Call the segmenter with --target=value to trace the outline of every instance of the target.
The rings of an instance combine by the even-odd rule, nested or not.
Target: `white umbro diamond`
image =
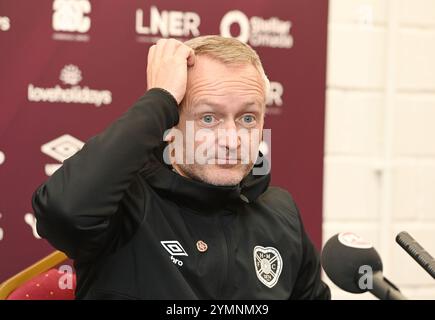
[[[169,240],[167,241],[161,241],[161,243],[166,250],[168,252],[173,256],[188,256],[188,255],[182,246],[178,241],[174,240]]]

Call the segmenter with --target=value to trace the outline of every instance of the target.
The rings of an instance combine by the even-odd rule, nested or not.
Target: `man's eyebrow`
[[[200,99],[194,104],[197,106],[204,106],[219,107],[223,105],[221,103],[212,101],[208,99]],[[249,101],[248,101],[243,104],[243,107],[258,106],[262,106],[261,102],[253,100]]]
[[[263,110],[263,106],[261,102],[257,101],[252,101],[245,103],[240,110],[240,113],[247,112],[254,113],[258,113],[262,111]]]
[[[195,103],[195,107],[193,109],[193,113],[195,117],[202,115],[206,113],[220,114],[224,114],[223,109],[223,104],[207,99],[200,99]],[[237,114],[242,114],[247,112],[250,113],[259,113],[264,109],[260,101],[251,100],[246,102],[237,110]]]
[[[208,99],[203,99],[205,98],[201,99],[200,99],[197,101],[195,103],[196,106],[207,106],[218,107],[223,105],[217,102],[212,101]]]
[[[258,107],[256,106],[260,107],[263,105],[258,101],[250,101],[246,103],[242,106],[245,107],[249,107],[253,106]]]

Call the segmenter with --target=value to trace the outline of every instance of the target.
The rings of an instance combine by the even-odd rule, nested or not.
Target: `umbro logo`
[[[171,241],[161,241],[161,243],[163,246],[171,255],[176,256],[188,256],[188,255],[182,246],[178,241],[174,240],[169,240]]]
[[[46,143],[41,146],[41,151],[61,163],[49,163],[45,165],[45,171],[46,175],[50,176],[57,170],[62,166],[62,162],[70,157],[80,150],[83,146],[84,142],[68,134],[65,134],[52,140]]]
[[[169,240],[165,241],[161,241],[162,246],[164,247],[167,252],[171,255],[171,261],[175,264],[179,266],[183,266],[183,262],[180,260],[176,258],[173,257],[176,256],[188,256],[188,255],[182,246],[178,241],[174,240]]]

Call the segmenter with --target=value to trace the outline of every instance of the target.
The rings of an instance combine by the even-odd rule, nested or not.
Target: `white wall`
[[[409,299],[435,299],[435,281],[395,243],[395,236],[398,232],[406,230],[435,257],[435,0],[330,0],[328,42],[324,199],[324,242],[337,232],[353,231],[370,240],[381,255],[384,263],[384,274],[397,285]],[[372,299],[371,294],[355,295],[345,293],[337,288],[329,281],[334,299]]]

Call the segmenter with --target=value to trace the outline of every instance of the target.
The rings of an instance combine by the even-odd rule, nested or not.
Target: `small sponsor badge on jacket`
[[[270,288],[276,285],[282,270],[283,262],[280,254],[277,249],[272,247],[268,247],[256,246],[254,249],[253,254],[256,272],[258,279],[265,285]]]

